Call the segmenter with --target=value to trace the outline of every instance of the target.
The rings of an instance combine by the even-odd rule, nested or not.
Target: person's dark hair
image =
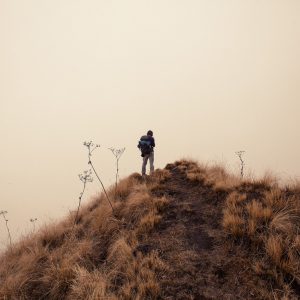
[[[147,133],[147,135],[153,136],[153,133],[150,129]]]

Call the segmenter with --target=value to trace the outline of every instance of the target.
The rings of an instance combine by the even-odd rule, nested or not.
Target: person
[[[150,130],[146,133],[148,134],[141,137],[139,142],[138,147],[141,151],[141,156],[143,157],[142,168],[142,176],[145,176],[146,174],[146,168],[148,160],[149,158],[150,168],[150,175],[154,170],[154,153],[155,141],[154,139],[152,130]]]

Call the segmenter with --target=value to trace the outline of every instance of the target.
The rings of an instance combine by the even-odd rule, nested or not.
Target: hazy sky
[[[283,177],[300,177],[300,133],[299,129],[300,107],[300,0],[168,0],[83,0],[0,0],[0,134],[1,138],[0,157],[0,210],[6,210],[14,239],[31,229],[30,218],[37,217],[39,224],[63,216],[76,207],[77,199],[82,187],[77,175],[87,168],[87,157],[82,142],[91,139],[102,146],[92,157],[105,185],[114,183],[114,159],[107,147],[127,147],[121,161],[121,177],[140,170],[141,160],[136,147],[139,137],[149,129],[153,129],[156,140],[155,166],[160,168],[180,157],[192,157],[204,162],[223,161],[235,171],[239,166],[235,151],[246,150],[245,160],[247,169],[259,174],[268,169]],[[0,219],[0,247],[8,242],[4,223]],[[94,193],[99,187],[94,183],[88,186],[87,198]]]

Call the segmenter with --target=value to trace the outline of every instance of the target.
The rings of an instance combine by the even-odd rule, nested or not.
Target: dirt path
[[[163,294],[162,299],[259,299],[254,288],[255,282],[249,282],[248,278],[254,278],[247,258],[243,258],[243,252],[240,248],[238,255],[234,253],[226,240],[220,224],[222,217],[222,209],[226,193],[215,193],[211,187],[189,181],[184,173],[174,166],[173,164],[167,167],[173,175],[152,193],[160,196],[164,194],[171,199],[170,203],[156,232],[150,235],[148,242],[152,249],[157,249],[163,259],[170,266],[170,270],[161,276],[160,280]]]

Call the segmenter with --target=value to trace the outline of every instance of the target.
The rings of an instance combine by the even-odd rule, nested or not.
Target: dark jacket
[[[150,142],[151,150],[152,153],[153,151],[154,146],[155,148],[155,140],[152,136],[148,135],[145,135],[141,137],[140,140],[142,141],[146,141]],[[139,145],[138,146],[139,148]]]

